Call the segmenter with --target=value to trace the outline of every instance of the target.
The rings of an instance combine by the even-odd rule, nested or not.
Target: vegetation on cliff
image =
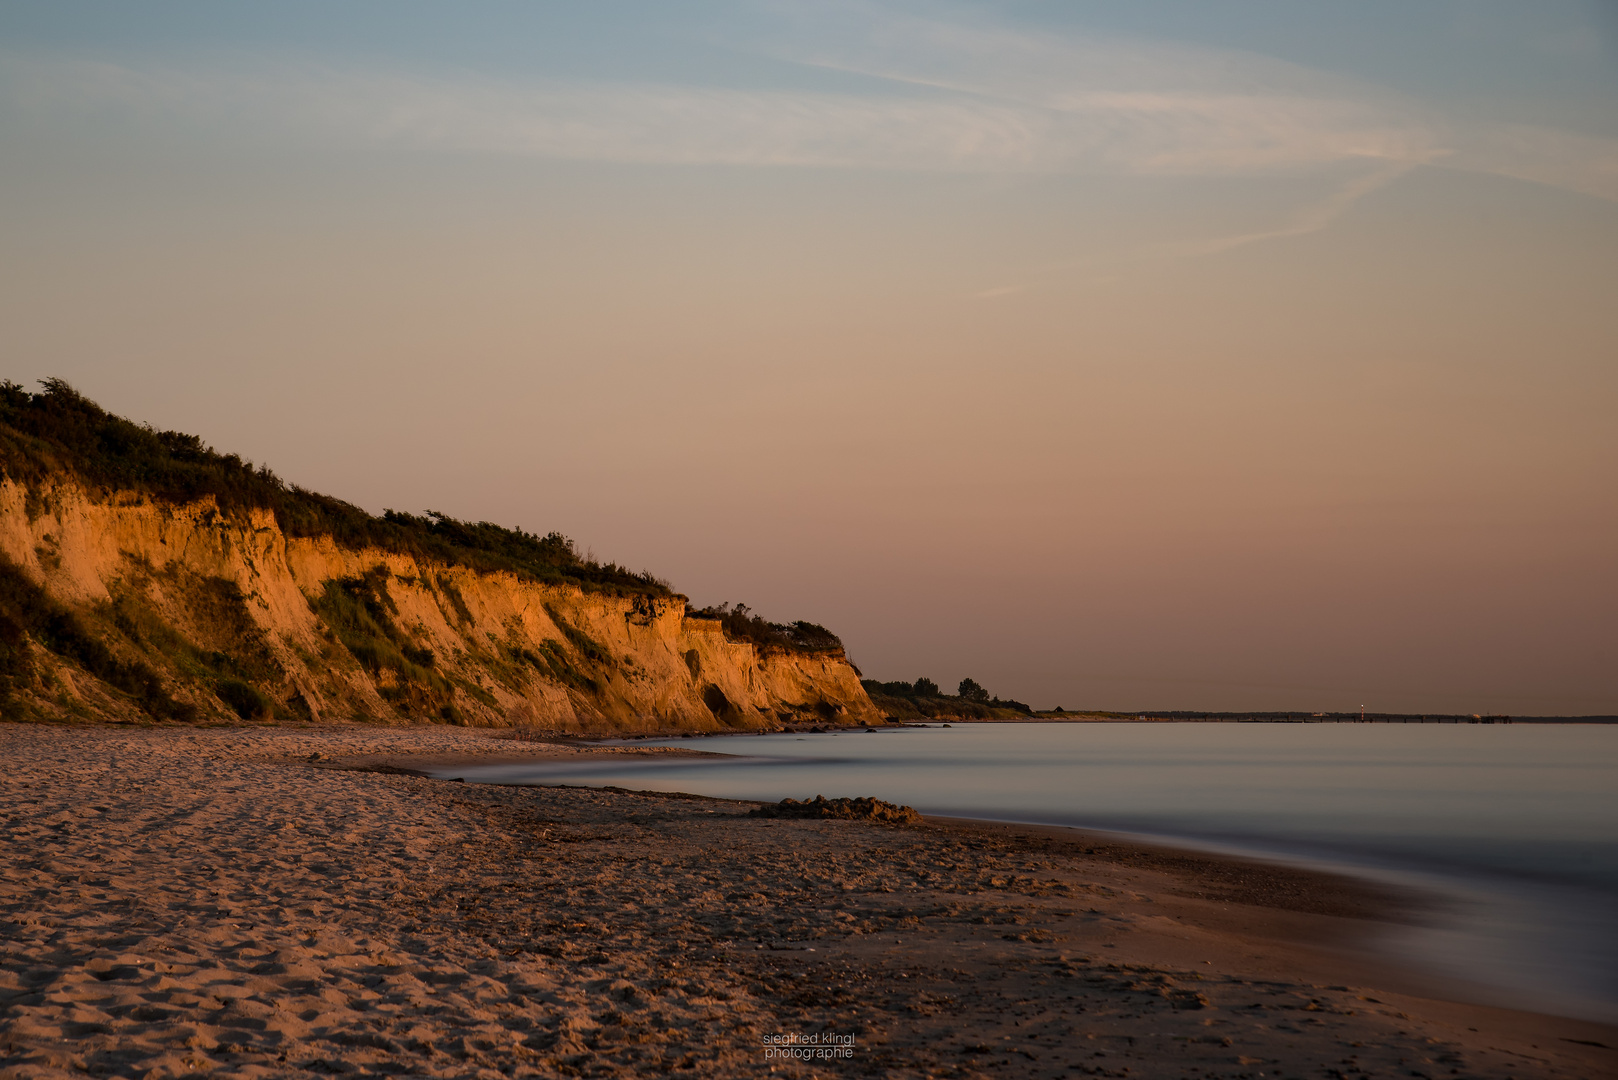
[[[821,625],[802,621],[786,624],[769,622],[754,614],[746,604],[731,605],[727,602],[714,607],[698,609],[687,606],[687,617],[711,619],[720,622],[727,636],[733,640],[750,642],[760,647],[811,652],[830,652],[843,650],[842,641],[834,634]]]
[[[589,590],[673,597],[669,584],[651,574],[583,557],[569,538],[555,531],[543,537],[485,522],[463,522],[433,511],[418,515],[390,510],[379,517],[341,500],[285,483],[268,468],[209,448],[195,435],[153,429],[107,412],[59,379],[48,379],[42,393],[30,393],[13,381],[0,382],[0,471],[18,483],[35,487],[49,476],[66,474],[104,492],[131,492],[181,505],[211,496],[223,514],[256,509],[272,511],[282,531],[293,537],[327,536],[349,549],[375,548],[485,572],[506,571],[528,580],[566,582]]]
[[[879,722],[834,634],[812,623],[769,623],[742,605],[695,610],[654,576],[581,556],[568,537],[391,510],[377,517],[347,503],[286,484],[267,469],[206,447],[196,436],[153,429],[108,413],[57,379],[37,394],[0,382],[0,540],[0,717],[185,721],[358,719],[528,726],[555,730],[760,729],[787,723]]]
[[[121,659],[71,611],[59,604],[8,559],[0,555],[0,705],[31,686],[38,669],[28,641],[31,637],[48,651],[76,663],[83,670],[131,698],[144,712],[157,719],[194,720],[197,708],[172,698],[157,673],[140,659]]]
[[[1031,715],[1034,711],[1025,703],[992,695],[972,678],[961,679],[956,695],[946,695],[931,678],[919,678],[913,682],[862,680],[862,685],[873,702],[888,718],[897,720],[930,718],[1003,719]]]

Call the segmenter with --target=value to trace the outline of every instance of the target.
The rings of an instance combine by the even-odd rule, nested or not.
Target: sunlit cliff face
[[[1536,713],[1618,713],[1614,477],[1618,162],[1612,20],[1600,5],[1440,4],[1378,8],[1135,5],[1063,15],[1013,5],[598,6],[586,15],[522,10],[281,6],[274,15],[177,10],[168,24],[89,4],[1,15],[0,299],[12,379],[62,375],[114,411],[186,430],[355,502],[565,531],[618,561],[654,569],[701,603],[743,600],[770,617],[831,625],[868,676],[977,681],[1042,707],[1338,709]]]

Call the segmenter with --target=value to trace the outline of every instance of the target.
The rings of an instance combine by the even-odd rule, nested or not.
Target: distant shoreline
[[[1618,724],[1618,715],[1572,716],[1437,715],[1348,713],[1300,714],[1243,712],[1225,713],[1142,712],[1134,714],[1042,712],[1029,716],[1014,718],[965,718],[939,717],[925,722],[972,723],[1372,723],[1437,724]]]
[[[1618,724],[1618,716],[1558,717],[1417,717],[1338,715],[1324,717],[1253,714],[1200,714],[1189,716],[1158,713],[1123,715],[1067,713],[1056,715],[1047,713],[1005,718],[963,718],[948,716],[914,719],[892,719],[882,725],[842,724],[786,724],[773,730],[681,731],[668,730],[567,732],[551,730],[509,729],[495,737],[527,741],[555,742],[562,745],[624,740],[752,737],[774,734],[798,734],[837,731],[874,731],[966,725],[1045,724],[1173,724],[1177,723],[1276,724],[1474,724],[1607,725]]]

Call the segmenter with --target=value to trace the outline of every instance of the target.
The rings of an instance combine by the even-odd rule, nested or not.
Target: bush
[[[34,667],[25,627],[4,611],[0,611],[0,706],[9,703],[17,693],[28,690],[33,682]]]
[[[286,484],[266,467],[214,451],[194,435],[154,429],[108,413],[60,379],[46,379],[43,392],[33,395],[11,380],[0,383],[0,471],[20,483],[32,486],[56,473],[70,473],[90,487],[133,492],[180,504],[211,496],[225,515],[259,509],[272,511],[281,529],[290,536],[329,536],[348,549],[376,548],[487,572],[504,571],[531,580],[569,582],[587,589],[627,594],[674,595],[666,582],[650,574],[581,556],[570,539],[555,531],[543,537],[485,522],[463,522],[429,510],[423,517],[391,510],[378,517],[348,503]]]
[[[72,613],[55,602],[6,556],[0,554],[0,619],[9,627],[0,637],[9,638],[8,651],[20,664],[26,660],[26,643],[18,631],[31,637],[50,652],[74,662],[89,673],[132,698],[141,709],[156,719],[193,720],[197,709],[188,703],[178,702],[169,695],[158,675],[142,661],[120,661],[100,639],[92,635]],[[8,673],[8,682],[15,686],[31,672],[21,669]]]
[[[986,703],[990,700],[990,693],[974,680],[970,678],[963,678],[959,684],[957,694],[963,701]]]
[[[933,680],[919,677],[915,682],[862,680],[861,684],[876,705],[894,717],[950,715],[984,718],[994,718],[999,710],[1009,710],[1032,716],[1033,709],[1023,702],[991,695],[973,679],[963,679],[957,696],[943,695]]]
[[[870,680],[861,680],[868,693],[877,693],[885,696],[911,699],[944,697],[937,683],[930,678],[919,678],[913,683],[901,681],[881,682]]]
[[[754,614],[746,604],[738,604],[734,608],[727,602],[714,607],[700,609],[686,608],[687,617],[712,619],[720,622],[727,637],[733,640],[750,642],[762,648],[775,648],[790,651],[815,652],[840,652],[843,646],[839,638],[823,626],[803,621],[786,624],[772,623]]]
[[[592,664],[603,666],[611,665],[613,661],[610,650],[570,623],[551,605],[547,603],[543,606],[547,615],[582,658]]]
[[[386,587],[391,573],[382,565],[360,576],[325,581],[323,594],[311,603],[316,613],[361,666],[375,677],[389,671],[397,680],[397,685],[379,688],[386,699],[399,703],[412,703],[429,712],[446,715],[455,687],[435,669],[435,658],[430,650],[415,645],[393,620],[397,607]],[[479,700],[488,697],[487,692],[462,681],[462,688]]]

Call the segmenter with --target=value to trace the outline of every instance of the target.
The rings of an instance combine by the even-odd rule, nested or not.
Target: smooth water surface
[[[608,785],[765,800],[869,795],[914,806],[926,813],[1117,830],[1305,861],[1437,888],[1453,899],[1443,923],[1397,942],[1406,959],[1497,989],[1494,998],[1597,1019],[1618,1018],[1618,726],[1570,725],[1112,723],[1108,724],[983,724],[881,731],[646,741],[720,752],[714,758],[484,766],[453,771],[471,781]]]

